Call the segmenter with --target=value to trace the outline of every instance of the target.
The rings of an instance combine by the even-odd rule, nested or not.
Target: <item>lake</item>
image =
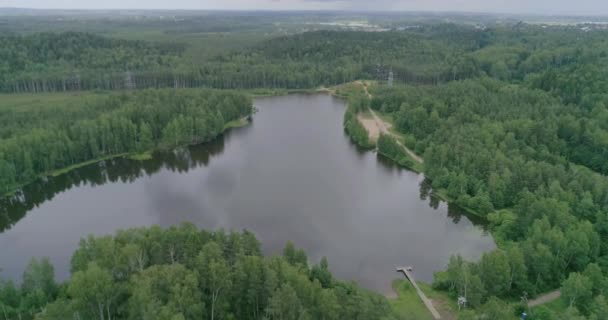
[[[3,201],[0,205],[0,277],[19,280],[30,258],[48,256],[54,265],[58,279],[65,280],[69,275],[69,260],[81,237],[91,234],[100,235],[111,234],[120,229],[157,224],[167,226],[189,221],[204,229],[249,230],[256,234],[266,254],[279,254],[288,240],[306,251],[313,264],[326,255],[332,271],[339,279],[356,281],[365,287],[384,293],[390,292],[390,282],[399,276],[394,268],[401,265],[412,266],[417,279],[431,281],[433,272],[444,269],[450,256],[458,253],[469,259],[478,259],[483,252],[496,248],[493,239],[454,208],[430,196],[422,175],[397,168],[377,157],[374,152],[363,152],[353,145],[343,131],[344,102],[330,95],[295,95],[256,99],[255,106],[259,111],[249,126],[232,130],[210,143],[172,152],[159,153],[151,160],[141,162],[118,158],[81,168],[64,175],[31,184],[18,196]]]

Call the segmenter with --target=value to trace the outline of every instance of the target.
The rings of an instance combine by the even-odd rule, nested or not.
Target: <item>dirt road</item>
[[[396,138],[396,142],[401,146],[410,157],[419,163],[424,163],[423,159],[401,143],[397,136],[390,131],[391,125],[380,118],[372,108],[368,108],[373,118],[373,120],[360,116],[358,118],[361,123],[367,130],[369,134],[370,139],[377,140],[380,133],[390,135]],[[357,83],[363,87],[365,93],[369,99],[372,99],[372,96],[369,92],[366,84],[360,80],[355,83]]]

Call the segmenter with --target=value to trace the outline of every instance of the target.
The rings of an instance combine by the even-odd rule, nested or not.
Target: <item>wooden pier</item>
[[[407,267],[398,267],[397,272],[402,272],[410,282],[415,289],[418,295],[427,308],[436,320],[442,319],[440,315],[433,305],[431,300],[427,298],[423,291],[419,288],[411,272],[411,268]]]

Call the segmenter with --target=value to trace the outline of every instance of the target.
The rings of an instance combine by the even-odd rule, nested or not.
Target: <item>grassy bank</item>
[[[250,122],[246,119],[248,118],[242,118],[240,119],[231,121],[225,124],[223,130],[224,131],[234,128],[237,128],[246,126]]]
[[[241,91],[246,93],[252,97],[268,97],[279,96],[288,94],[288,90],[284,89],[266,89],[260,88],[262,89],[249,89],[243,90]]]
[[[333,89],[329,88],[325,88],[297,89],[279,89],[281,88],[269,89],[260,88],[258,89],[249,89],[239,90],[240,92],[244,92],[248,94],[253,97],[270,97],[287,95],[292,94],[307,94],[324,93],[328,93],[332,94],[334,93]]]
[[[153,154],[154,153],[151,151],[146,152],[133,154],[128,155],[127,158],[131,160],[139,161],[143,161],[150,160],[153,158]]]
[[[130,155],[127,153],[120,154],[110,155],[94,159],[79,163],[63,168],[51,171],[41,175],[37,178],[48,177],[56,177],[65,174],[69,172],[89,165],[94,164],[101,161],[108,160],[120,157],[124,157]],[[29,184],[34,182],[34,180],[21,185],[16,187],[10,191],[3,194],[4,197],[14,196],[16,192],[25,186]]]
[[[40,175],[35,179],[16,187],[9,191],[4,193],[2,197],[9,197],[15,195],[16,192],[25,186],[32,183],[37,179],[44,177],[56,177],[87,166],[103,161],[122,157],[136,161],[142,161],[151,160],[153,157],[154,150],[143,152],[138,152],[114,154],[101,157],[78,163],[74,164],[70,166],[54,170]],[[231,121],[225,124],[222,133],[233,128],[245,127],[249,122],[246,117],[240,119]]]
[[[55,177],[69,172],[73,170],[87,166],[101,161],[108,160],[115,158],[122,157],[129,155],[128,153],[124,153],[120,154],[110,155],[98,158],[83,162],[72,165],[61,169],[55,170],[41,176],[46,176]]]
[[[407,280],[395,280],[393,283],[393,289],[397,295],[397,299],[389,299],[389,302],[394,311],[399,315],[401,320],[434,320],[431,314],[420,299],[412,285]]]
[[[387,159],[394,163],[400,167],[419,174],[423,173],[423,168],[422,164],[418,163],[406,154],[403,155],[407,157],[408,157],[411,162],[406,163],[402,161],[400,161],[387,153],[377,150],[378,154],[386,159]]]
[[[389,299],[389,302],[394,311],[398,314],[400,320],[434,320],[432,315],[420,299],[415,290],[409,281],[403,279],[393,280],[392,287],[398,297],[394,299]],[[422,282],[417,282],[418,285],[428,298],[432,300],[433,304],[444,319],[455,319],[457,315],[458,310],[456,302],[452,301],[446,293],[433,290],[431,286]]]

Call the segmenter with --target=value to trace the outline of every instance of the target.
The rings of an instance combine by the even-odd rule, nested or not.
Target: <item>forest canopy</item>
[[[247,95],[226,91],[202,90],[151,90],[147,90],[104,95],[93,95],[83,99],[73,99],[66,103],[59,100],[57,105],[41,106],[34,104],[28,108],[18,105],[0,108],[0,184],[2,193],[8,192],[44,174],[50,174],[56,170],[109,156],[153,151],[158,148],[170,148],[209,141],[221,133],[227,123],[249,116],[252,112],[252,101]]]
[[[184,41],[142,41],[78,32],[3,34],[0,38],[0,92],[39,95],[47,104],[21,104],[8,95],[0,110],[0,193],[8,192],[42,175],[91,160],[122,154],[135,153],[208,141],[222,132],[227,123],[251,115],[253,106],[248,95],[220,89],[315,89],[363,79],[377,81],[370,89],[372,96],[350,92],[344,122],[347,133],[360,145],[374,147],[357,117],[369,107],[393,122],[396,132],[408,138],[405,145],[424,158],[424,172],[436,193],[486,220],[499,248],[473,263],[454,255],[444,272],[437,273],[433,286],[456,297],[466,295],[469,305],[492,319],[509,303],[558,289],[569,308],[563,315],[546,312],[543,319],[608,318],[606,298],[608,261],[608,136],[608,32],[592,26],[499,24],[489,26],[436,23],[422,23],[378,32],[324,30],[274,36],[220,55],[197,55],[194,44]],[[2,306],[13,316],[40,313],[43,319],[58,319],[73,316],[128,319],[139,313],[163,320],[177,314],[179,319],[210,317],[248,319],[379,319],[390,316],[385,299],[333,279],[324,260],[310,269],[303,253],[288,245],[283,258],[263,258],[255,238],[249,233],[238,234],[200,231],[189,225],[163,230],[157,228],[129,230],[112,237],[86,238],[72,259],[73,277],[67,284],[57,285],[52,279],[52,268],[47,261],[33,261],[24,276],[22,288],[6,282],[0,292]],[[379,152],[409,167],[410,161],[394,138],[382,135],[377,143]],[[88,91],[79,99],[53,100],[47,93]],[[185,28],[165,30],[173,37],[204,27],[188,19]],[[228,31],[248,25],[249,20],[230,28],[210,22],[205,31]],[[186,301],[193,307],[185,310],[180,302]],[[98,90],[126,90],[113,93]]]
[[[583,140],[586,132],[602,133],[604,128],[595,120],[605,118],[607,111],[605,105],[597,105],[591,113],[579,105],[564,104],[560,98],[548,92],[487,78],[430,86],[415,86],[375,87],[370,106],[393,119],[397,130],[411,138],[411,145],[417,153],[424,155],[424,171],[434,190],[470,212],[485,218],[501,249],[485,254],[478,263],[464,261],[459,257],[451,258],[447,271],[436,274],[434,287],[450,292],[454,298],[465,295],[470,306],[477,307],[490,302],[492,296],[507,300],[520,298],[525,295],[535,296],[558,288],[573,295],[571,305],[584,315],[601,319],[603,314],[594,313],[594,299],[603,301],[607,284],[604,275],[608,267],[608,248],[605,244],[608,206],[608,180],[601,166],[605,161],[594,162],[604,153],[597,145],[602,139]],[[589,296],[580,297],[580,289],[592,279],[597,279]]]
[[[336,320],[341,319],[395,319],[388,302],[380,295],[361,289],[357,285],[336,280],[329,270],[328,260],[324,258],[317,264],[310,266],[306,253],[288,242],[281,256],[263,257],[258,239],[249,231],[243,233],[198,230],[193,224],[184,224],[164,229],[157,226],[119,231],[115,236],[85,237],[71,259],[72,278],[64,283],[57,283],[54,278],[54,269],[48,259],[32,259],[24,273],[21,286],[8,282],[0,282],[0,305],[6,318],[60,320],[76,318],[87,319],[251,319],[287,320],[318,319]]]

